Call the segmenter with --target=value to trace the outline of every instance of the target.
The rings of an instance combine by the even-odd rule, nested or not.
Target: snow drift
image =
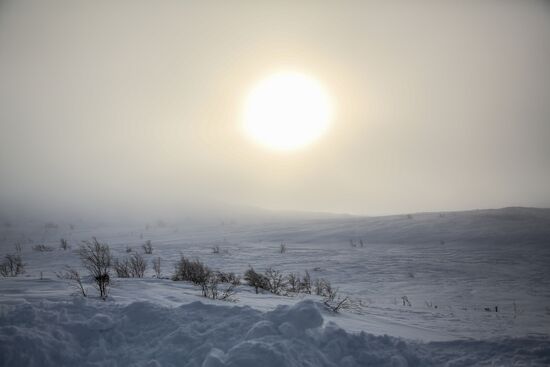
[[[364,332],[357,334],[348,333],[331,323],[324,325],[320,307],[310,299],[291,306],[279,306],[273,311],[264,313],[247,307],[205,304],[196,302],[172,308],[145,302],[135,302],[124,306],[113,303],[75,298],[73,302],[45,302],[27,303],[4,307],[0,321],[0,366],[160,366],[235,367],[260,366],[264,367],[317,366],[422,366],[441,365],[458,366],[481,365],[511,365],[515,364],[546,365],[550,364],[550,346],[547,339],[528,338],[508,340],[443,342],[426,344],[406,341],[388,336],[375,336]]]

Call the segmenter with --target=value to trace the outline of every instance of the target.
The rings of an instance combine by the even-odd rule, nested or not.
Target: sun
[[[246,99],[244,110],[244,130],[251,139],[269,148],[277,150],[293,150],[306,146],[320,137],[329,127],[333,112],[331,98],[322,84],[312,77],[296,72],[279,72],[262,80],[251,90]]]

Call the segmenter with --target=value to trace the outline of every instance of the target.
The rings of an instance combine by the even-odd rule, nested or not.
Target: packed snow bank
[[[455,366],[528,364],[533,365],[548,365],[550,361],[550,346],[547,339],[530,338],[494,341],[462,341],[424,344],[405,341],[387,336],[376,336],[366,333],[350,334],[331,323],[323,326],[323,317],[317,304],[310,300],[303,301],[291,306],[279,306],[273,311],[264,313],[247,307],[207,304],[196,302],[172,308],[145,302],[134,302],[128,305],[75,298],[74,302],[35,302],[3,307],[0,318],[0,366],[160,366],[235,367],[260,366],[264,367],[307,366],[412,366],[449,365]]]

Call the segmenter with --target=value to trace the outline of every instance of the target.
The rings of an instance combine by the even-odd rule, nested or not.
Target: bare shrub
[[[323,303],[327,308],[336,313],[341,309],[346,309],[350,307],[351,303],[349,298],[347,297],[343,297],[345,298],[331,299],[333,300],[327,299],[325,299]]]
[[[203,296],[208,298],[222,300],[232,300],[232,297],[235,293],[235,286],[234,282],[239,278],[232,273],[213,272],[204,264],[197,259],[195,260],[190,260],[181,255],[180,261],[175,266],[175,273],[172,279],[176,281],[189,281],[201,287],[201,291]],[[220,283],[226,283],[229,284],[220,288]]]
[[[70,247],[67,240],[63,238],[61,238],[60,241],[60,248],[64,250],[64,251],[70,248]]]
[[[34,252],[35,251],[42,252],[46,252],[53,251],[53,248],[49,246],[42,244],[38,244],[33,247]]]
[[[286,285],[285,278],[281,272],[277,270],[271,269],[273,268],[268,268],[265,272],[265,277],[267,280],[268,290],[272,293],[277,295],[281,295],[285,290]]]
[[[235,293],[235,285],[230,283],[222,287],[218,276],[214,273],[210,273],[203,283],[200,284],[203,297],[219,300],[234,301],[233,297]]]
[[[312,284],[311,277],[308,271],[306,269],[305,274],[300,283],[300,288],[303,293],[310,294],[312,293]]]
[[[24,264],[19,254],[6,254],[4,260],[0,265],[0,276],[7,277],[15,277],[20,274],[24,274]]]
[[[160,257],[156,257],[158,258],[152,260],[152,263],[153,269],[157,278],[160,278],[161,276],[161,259]]]
[[[334,301],[336,299],[338,292],[338,288],[334,288],[329,281],[322,278],[315,280],[314,291],[315,289],[315,294],[321,296],[330,301]]]
[[[79,272],[75,269],[70,267],[71,266],[66,266],[65,270],[63,272],[57,273],[56,272],[56,276],[60,279],[63,279],[68,281],[76,288],[78,292],[82,294],[82,296],[87,297],[87,295],[86,291],[83,286],[82,281],[82,279]]]
[[[172,278],[173,280],[178,281],[189,281],[197,285],[203,284],[207,279],[211,272],[209,268],[204,264],[197,259],[195,260],[190,260],[181,255],[180,260],[176,263],[174,276]]]
[[[141,255],[137,253],[134,253],[130,256],[129,261],[129,269],[131,277],[142,278],[143,278],[145,272],[147,267],[147,263]]]
[[[84,242],[79,251],[79,255],[83,265],[89,272],[99,292],[102,299],[106,298],[108,294],[108,290],[110,283],[110,270],[112,259],[109,246],[108,244],[100,243],[95,237],[90,241],[84,241]]]
[[[348,309],[351,305],[351,300],[347,297],[343,297],[343,298],[338,295],[338,288],[334,288],[329,281],[322,278],[315,280],[315,293],[320,296],[324,298],[323,302],[325,306],[329,309],[334,312],[339,312],[340,309]]]
[[[113,268],[116,272],[116,276],[120,278],[141,278],[143,277],[147,267],[147,263],[141,255],[137,253],[133,253],[128,257],[126,257],[121,260],[118,259],[114,259],[113,264]]]
[[[218,271],[216,273],[217,279],[218,277],[219,282],[224,283],[228,283],[233,285],[236,286],[240,285],[241,281],[240,277],[232,272],[226,273]]]
[[[287,275],[287,281],[286,279],[287,287],[288,291],[294,293],[299,293],[301,290],[301,283],[300,274],[298,273],[291,273]]]
[[[115,271],[117,277],[120,278],[129,278],[130,276],[129,262],[128,258],[125,258],[121,260],[117,259],[114,259],[113,264],[113,268]]]
[[[144,250],[145,254],[152,254],[153,250],[153,249],[152,245],[151,240],[147,240],[142,246]]]
[[[244,279],[248,284],[249,285],[255,288],[256,295],[257,293],[258,295],[260,289],[268,290],[269,288],[269,283],[265,275],[262,274],[257,272],[251,267],[245,272]]]

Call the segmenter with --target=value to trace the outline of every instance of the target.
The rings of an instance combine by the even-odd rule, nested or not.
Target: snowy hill
[[[170,218],[146,222],[123,220],[115,222],[72,219],[51,221],[8,218],[0,234],[0,255],[19,253],[25,264],[25,273],[15,277],[0,278],[0,366],[144,365],[149,366],[393,366],[550,365],[550,268],[550,209],[508,208],[495,210],[366,217],[269,213],[265,211],[240,217],[235,213],[201,218]],[[335,314],[326,308],[320,296],[305,294],[276,295],[265,291],[258,294],[243,281],[238,287],[234,303],[205,299],[196,285],[169,280],[181,255],[204,262],[209,268],[242,275],[251,265],[260,272],[272,267],[284,274],[309,272],[313,280],[324,279],[339,289],[340,296],[351,298],[353,307]],[[109,245],[114,258],[123,259],[130,253],[140,253],[148,264],[144,278],[114,278],[108,301],[99,300],[88,277],[83,280],[90,297],[82,298],[68,282],[55,276],[68,265],[86,274],[77,252],[80,242],[95,237]],[[144,254],[141,245],[148,239],[153,243],[153,254]],[[162,277],[156,277],[151,263],[160,258]],[[60,249],[60,238],[66,239],[70,249]],[[285,242],[287,250],[281,254],[280,243]]]

